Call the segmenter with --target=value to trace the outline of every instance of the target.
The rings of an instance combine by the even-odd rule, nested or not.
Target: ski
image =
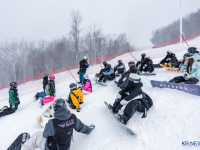
[[[179,83],[167,82],[151,80],[150,82],[151,82],[152,87],[165,88],[175,89],[178,90],[188,93],[191,93],[189,94],[200,96],[200,86],[198,85],[187,84]]]
[[[115,117],[115,115],[109,107],[108,108],[109,105],[105,100],[104,103],[110,111],[110,112],[116,120],[118,122],[119,122],[122,127],[123,127],[125,131],[131,135],[136,137],[137,136],[135,132],[131,129],[122,123],[121,123],[117,117],[116,115]]]
[[[23,133],[19,135],[15,140],[9,147],[7,150],[21,150],[21,146],[30,138],[30,135],[27,133]]]

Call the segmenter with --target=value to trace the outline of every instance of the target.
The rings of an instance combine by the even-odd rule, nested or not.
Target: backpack
[[[49,82],[45,87],[45,94],[48,95],[49,95],[50,91],[50,89]]]
[[[148,102],[150,106],[149,108],[151,108],[152,105],[153,107],[153,102],[151,98],[150,98],[148,94],[147,96],[147,94],[143,92],[142,94],[144,99],[146,99]]]

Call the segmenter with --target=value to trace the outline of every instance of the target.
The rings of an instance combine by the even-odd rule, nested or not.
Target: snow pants
[[[44,104],[54,101],[54,96],[49,96],[51,97],[47,96],[49,97],[45,97],[42,99]]]
[[[185,80],[183,76],[180,76],[176,77],[169,81],[169,82],[173,82],[178,83],[185,82],[185,84],[195,84],[199,82],[200,81],[196,78],[190,78],[187,80]]]
[[[84,80],[83,76],[87,73],[83,72],[79,72],[79,76],[80,82],[83,82]]]
[[[29,140],[28,140],[22,145],[21,150],[33,150],[37,148],[40,148],[42,150],[49,150],[49,148],[47,148],[46,144],[47,138],[44,138],[43,136],[43,132],[41,131],[37,131],[39,132],[34,133]],[[70,150],[70,146],[69,148],[66,150]]]
[[[107,80],[114,80],[114,77],[113,77],[109,75],[105,75],[101,74],[103,75],[99,78],[99,80],[103,80],[104,84]]]
[[[18,105],[20,104],[16,103],[15,104],[15,108],[12,108],[12,105],[10,105],[10,108],[5,109],[1,112],[0,113],[0,117],[14,113],[18,108]]]
[[[47,139],[43,137],[43,132],[41,131],[37,131],[39,132],[34,133],[29,140],[28,140],[22,145],[21,150],[33,150],[37,148],[40,148],[41,150],[45,150],[45,144]]]

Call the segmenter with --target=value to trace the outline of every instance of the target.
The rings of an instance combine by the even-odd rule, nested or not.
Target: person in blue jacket
[[[169,81],[170,82],[180,83],[183,82],[186,84],[195,84],[199,82],[200,78],[200,63],[193,58],[193,53],[186,53],[184,56],[183,60],[179,68],[179,71],[184,73],[183,74],[185,75],[176,77]]]
[[[84,56],[84,59],[80,61],[79,65],[80,63],[80,68],[78,74],[79,72],[79,77],[80,81],[79,84],[83,84],[84,78],[85,73],[86,75],[86,71],[89,66],[89,63],[87,62],[87,58],[88,57]]]
[[[200,62],[200,55],[199,50],[198,52],[196,47],[191,47],[189,48],[188,49],[188,53],[193,53],[194,59],[199,62]]]
[[[113,67],[112,69],[110,64],[107,64],[104,71],[100,74],[99,75],[99,80],[97,81],[106,83],[107,80],[114,80],[115,78],[115,73],[113,69]]]

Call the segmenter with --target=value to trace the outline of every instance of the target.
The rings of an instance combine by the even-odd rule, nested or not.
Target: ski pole
[[[75,80],[77,83],[77,81],[68,68],[66,66],[66,68],[71,75]]]
[[[133,56],[129,50],[128,51],[130,54],[136,61],[137,63],[137,59]]]
[[[97,56],[96,57],[101,67],[102,68],[101,64]]]

